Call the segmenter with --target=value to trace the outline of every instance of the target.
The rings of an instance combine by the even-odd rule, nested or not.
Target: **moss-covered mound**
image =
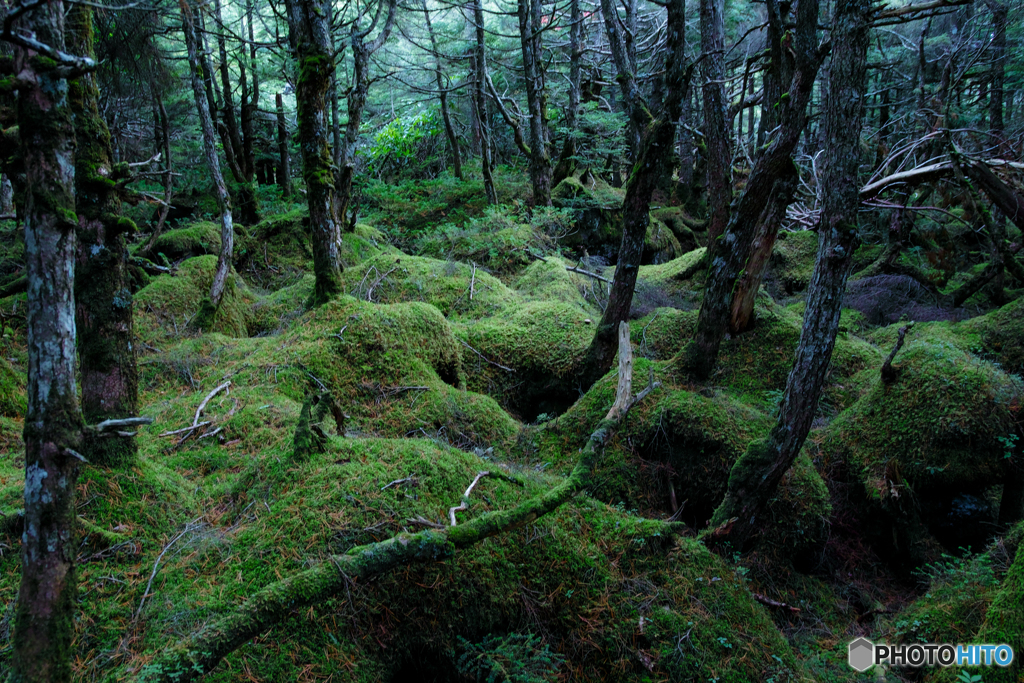
[[[514,287],[518,294],[528,301],[537,301],[558,302],[578,307],[589,314],[596,322],[601,313],[597,303],[606,297],[607,284],[591,277],[568,271],[566,267],[575,267],[575,263],[550,255],[543,261],[538,260],[524,270],[522,274],[514,283]]]
[[[169,261],[178,261],[194,257],[211,254],[217,255],[220,251],[221,243],[220,235],[221,225],[208,221],[199,221],[185,227],[165,231],[156,239],[151,250],[153,254],[163,254]]]
[[[802,680],[804,675],[787,644],[735,574],[693,540],[674,538],[668,525],[627,515],[589,499],[579,499],[556,513],[456,555],[450,560],[403,568],[367,584],[355,583],[336,598],[297,613],[228,657],[209,680],[232,681],[249,669],[271,680],[294,680],[306,675],[348,681],[387,681],[410,676],[459,681],[459,659],[475,647],[500,658],[511,634],[537,635],[531,647],[519,652],[520,661],[542,660],[545,650],[564,662],[559,670],[585,680],[643,681],[653,676],[682,681]],[[235,496],[218,523],[185,536],[189,550],[166,558],[156,596],[144,607],[142,649],[161,649],[213,616],[235,608],[241,598],[332,553],[388,537],[402,529],[417,530],[421,522],[447,523],[447,512],[479,470],[493,467],[470,455],[423,440],[350,439],[335,443],[329,453],[297,465],[261,457],[239,475]],[[526,487],[487,477],[475,488],[461,520],[508,506],[551,487],[550,479],[521,472]],[[103,651],[113,644],[107,639],[99,644]]]
[[[1024,296],[1016,300],[986,315],[963,322],[955,328],[965,333],[979,335],[981,346],[986,352],[992,354],[1006,372],[1024,376]]]
[[[458,328],[457,333],[468,347],[463,354],[469,389],[494,396],[513,413],[529,421],[544,413],[560,413],[579,398],[579,392],[570,380],[576,374],[594,334],[597,319],[592,319],[586,310],[564,303],[538,301],[526,303],[506,310],[499,316],[484,319],[474,324]]]
[[[600,499],[649,512],[675,512],[674,506],[684,505],[680,518],[701,529],[724,497],[731,468],[752,440],[764,437],[774,422],[769,416],[722,393],[709,390],[701,393],[672,388],[659,390],[634,408],[595,475],[591,493]],[[772,521],[762,541],[783,557],[810,549],[820,541],[830,510],[826,487],[806,455],[801,455],[783,482],[767,513]],[[615,388],[614,376],[610,375],[599,382],[565,414],[543,425],[534,437],[533,446],[541,457],[552,458],[563,467],[573,461],[575,450],[572,445],[596,426],[603,414],[602,407],[612,402]],[[635,382],[640,382],[653,369],[657,378],[662,366],[637,360]]]
[[[347,292],[358,298],[374,302],[389,303],[420,301],[434,305],[444,316],[474,319],[492,315],[516,303],[518,297],[500,281],[483,270],[464,263],[398,254],[381,254],[348,268],[343,275],[344,286]]]
[[[953,549],[985,537],[994,515],[988,500],[990,488],[1001,484],[1016,462],[1012,446],[1021,431],[1020,385],[996,367],[945,342],[920,340],[911,342],[896,359],[897,381],[886,386],[875,374],[869,391],[830,425],[820,441],[826,458],[847,463],[858,472],[869,500],[892,521],[879,523],[910,527],[924,521],[933,535]]]
[[[208,255],[189,259],[183,262],[174,275],[161,275],[135,295],[135,324],[136,333],[144,342],[157,347],[166,340],[176,338],[187,331],[192,320],[200,310],[201,305],[209,296],[209,290],[217,264],[217,256]],[[255,298],[246,288],[244,282],[233,272],[228,277],[222,300],[210,330],[237,337],[247,336],[249,309]]]

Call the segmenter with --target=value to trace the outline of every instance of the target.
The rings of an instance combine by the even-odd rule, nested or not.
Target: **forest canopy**
[[[1024,670],[1024,378],[1024,56],[1024,13],[1016,0],[514,0],[18,0],[0,13],[0,681],[684,681],[1018,681]],[[1008,666],[859,666],[852,654],[860,637],[879,644],[1007,644],[1017,655]]]

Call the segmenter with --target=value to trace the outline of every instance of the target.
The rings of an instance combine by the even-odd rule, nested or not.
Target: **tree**
[[[183,32],[189,59],[193,93],[202,131],[204,153],[207,167],[214,184],[215,196],[221,219],[221,243],[218,260],[211,286],[208,300],[204,301],[193,321],[194,326],[204,329],[212,325],[221,302],[230,272],[233,249],[234,229],[229,194],[221,170],[216,148],[212,118],[208,98],[208,92],[203,83],[203,71],[199,55],[199,43],[192,11],[187,0],[178,0],[183,22]]]
[[[74,275],[77,223],[74,193],[74,131],[67,79],[95,66],[90,59],[73,57],[65,51],[65,7],[57,0],[9,8],[2,37],[16,46],[13,69],[19,88],[17,116],[26,181],[25,201],[25,235],[28,287],[28,401],[24,432],[25,456],[25,507],[21,557],[22,576],[14,622],[12,681],[70,682],[74,608],[77,588],[74,559],[77,549],[74,537],[76,514],[73,500],[79,465],[82,422],[75,380],[75,330]]]
[[[704,110],[704,130],[707,152],[708,197],[710,214],[707,229],[709,245],[721,236],[729,219],[729,210],[732,199],[732,171],[731,126],[726,118],[728,106],[725,94],[724,0],[700,0],[701,47],[702,51],[701,70],[703,81],[701,88]]]
[[[528,105],[530,129],[529,162],[534,204],[545,206],[551,206],[551,179],[552,170],[546,142],[546,100],[542,59],[542,40],[541,9],[540,0],[518,0],[517,4],[525,84]]]
[[[709,544],[720,547],[727,543],[734,549],[742,548],[785,473],[797,456],[810,429],[824,384],[838,332],[842,301],[859,238],[858,217],[860,185],[857,181],[866,84],[867,52],[872,4],[869,0],[856,0],[839,4],[833,23],[833,54],[828,81],[828,94],[825,106],[825,134],[830,143],[826,151],[822,176],[822,206],[819,221],[819,243],[795,365],[789,374],[777,424],[766,439],[752,442],[731,470],[726,497],[712,516],[711,525],[718,528],[707,537]]]
[[[298,112],[299,138],[311,228],[315,281],[312,304],[323,304],[341,291],[338,243],[340,232],[335,211],[335,185],[328,139],[327,101],[334,65],[328,14],[318,0],[288,0],[287,7],[290,39],[294,46],[297,63],[296,99]]]
[[[482,0],[473,0],[471,22],[474,28],[475,40],[475,48],[473,54],[473,71],[474,75],[473,92],[473,104],[477,129],[479,133],[481,161],[485,193],[489,205],[497,205],[497,197],[493,180],[490,141],[490,119],[488,113],[485,92],[488,81],[483,7]]]
[[[84,419],[91,423],[133,416],[138,412],[138,374],[133,339],[132,298],[125,237],[136,230],[134,222],[120,216],[121,204],[118,181],[124,179],[128,169],[112,164],[109,131],[98,109],[98,91],[94,75],[87,72],[70,83],[69,100],[74,122],[77,149],[75,155],[75,191],[78,216],[75,292],[77,336],[81,383],[81,405]],[[134,438],[89,437],[83,447],[84,456],[94,465],[123,467],[135,462],[137,449]],[[93,10],[89,6],[75,4],[69,14],[68,48],[77,54],[93,58]]]

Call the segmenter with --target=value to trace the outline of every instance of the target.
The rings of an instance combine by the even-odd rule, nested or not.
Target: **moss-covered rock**
[[[997,368],[943,341],[917,339],[909,343],[894,364],[899,375],[894,383],[886,385],[875,375],[866,394],[834,420],[820,440],[825,459],[849,464],[859,475],[870,508],[879,516],[877,540],[888,546],[891,542],[883,528],[895,524],[901,532],[913,530],[913,537],[905,539],[899,552],[912,552],[911,562],[927,561],[934,548],[918,553],[906,543],[923,543],[922,550],[930,547],[924,526],[951,549],[984,538],[993,520],[988,498],[991,488],[1001,484],[1015,463],[1012,449],[1007,448],[1010,439],[1021,432],[1020,386]]]
[[[993,356],[1007,372],[1024,376],[1024,296],[1020,298],[984,316],[965,321],[954,327],[958,333],[965,333],[971,335],[978,335],[981,347],[987,353]]]
[[[772,252],[764,279],[764,283],[774,298],[782,299],[807,290],[813,271],[817,252],[817,233],[810,231],[780,231]]]
[[[346,270],[343,276],[344,289],[357,298],[386,303],[421,301],[431,304],[448,317],[473,319],[493,315],[517,303],[519,298],[500,281],[480,268],[458,262],[394,254],[380,254]]]
[[[164,231],[156,240],[151,250],[153,254],[163,254],[169,261],[178,261],[194,257],[210,254],[219,254],[221,245],[220,232],[220,225],[209,221],[198,221],[186,227]]]
[[[557,256],[551,255],[544,261],[534,261],[513,284],[515,291],[527,301],[535,301],[558,302],[578,307],[588,313],[595,321],[601,316],[596,301],[604,295],[606,284],[589,277],[566,270],[566,266],[575,266],[573,262],[566,261]]]
[[[161,275],[135,295],[135,333],[148,344],[155,346],[170,338],[176,338],[187,331],[192,320],[199,311],[204,300],[208,300],[209,290],[217,264],[217,256],[209,255],[185,260],[174,275]],[[232,272],[228,277],[221,303],[209,331],[220,332],[229,336],[242,337],[248,335],[249,310],[256,299],[236,273]]]
[[[571,380],[578,371],[594,333],[597,321],[579,307],[555,302],[530,302],[505,310],[502,314],[457,329],[457,333],[470,348],[463,354],[469,388],[496,397],[508,410],[528,421],[543,413],[560,413],[580,396]]]

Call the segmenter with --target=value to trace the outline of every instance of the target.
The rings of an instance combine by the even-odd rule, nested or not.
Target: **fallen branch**
[[[221,391],[226,389],[231,385],[231,381],[228,380],[217,387],[208,394],[203,400],[196,411],[193,423],[193,427],[197,426],[201,415],[206,406],[213,397]]]
[[[342,591],[354,580],[365,580],[415,562],[436,562],[451,558],[456,550],[472,546],[487,538],[527,524],[559,508],[587,487],[607,445],[630,407],[659,385],[652,383],[637,397],[620,406],[618,400],[588,439],[571,474],[560,485],[532,497],[512,509],[486,513],[459,526],[427,529],[416,534],[404,532],[384,541],[359,546],[342,555],[331,555],[312,567],[265,587],[249,597],[244,603],[158,656],[148,667],[148,683],[184,683],[195,680],[216,667],[223,657],[304,607],[317,604]],[[632,379],[619,375],[620,385]]]
[[[475,353],[475,354],[488,363],[506,371],[515,373],[515,370],[490,360],[477,350],[464,341],[463,342],[460,338],[460,342],[467,348]]]
[[[469,300],[472,301],[474,297],[474,291],[475,279],[476,267],[475,262],[472,265],[472,274],[471,279],[469,296]]]
[[[897,373],[892,366],[892,362],[904,343],[906,334],[912,325],[908,325],[901,328],[898,333],[898,339],[893,349],[885,361],[880,372],[883,383],[890,384],[896,379]]]
[[[152,424],[155,421],[150,417],[130,417],[132,418],[114,419],[106,420],[94,425],[85,426],[85,430],[100,436],[135,436],[134,432],[129,433],[122,430],[122,428],[129,427],[133,427]]]
[[[193,530],[196,522],[200,519],[196,518],[169,542],[165,546],[155,562],[145,590],[139,604],[134,617],[136,620],[141,613],[146,600],[150,595],[150,591],[154,579],[157,573],[161,561],[170,548],[181,538],[187,533]]]
[[[783,602],[773,600],[759,593],[752,593],[752,595],[756,601],[767,606],[778,608],[785,609],[792,613],[797,613],[801,612],[801,609],[789,605]]]
[[[416,477],[412,475],[406,478],[398,479],[394,480],[381,488],[381,492],[393,486],[400,485],[406,483],[416,482]]]
[[[165,432],[159,435],[160,437],[171,436],[176,435],[185,432],[190,432],[195,430],[201,427],[209,425],[211,421],[203,421],[203,422],[187,427],[181,429],[170,431]]]
[[[490,471],[480,471],[476,476],[463,495],[459,505],[449,509],[449,517],[451,524],[453,527],[457,525],[455,514],[458,511],[464,511],[468,509],[468,504],[469,496],[473,489],[482,478],[490,475]]]
[[[565,266],[566,270],[572,272],[587,276],[598,280],[607,283],[611,284],[611,280],[595,273],[588,271],[582,269],[578,267]]]

